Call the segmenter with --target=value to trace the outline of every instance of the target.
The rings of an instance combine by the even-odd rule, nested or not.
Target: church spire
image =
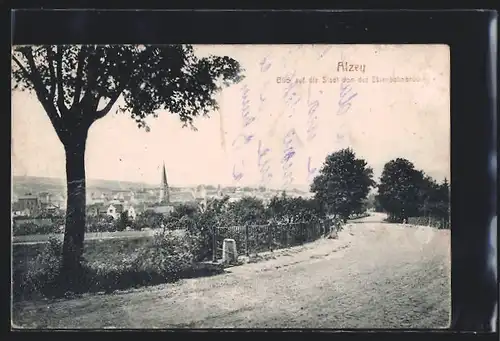
[[[166,171],[165,164],[163,161],[162,176],[162,181],[161,183],[162,187],[167,187],[168,185],[166,175]]]
[[[162,172],[161,176],[162,176],[161,180],[160,197],[160,203],[164,203],[168,204],[170,202],[169,189],[166,173],[165,163],[163,162]]]

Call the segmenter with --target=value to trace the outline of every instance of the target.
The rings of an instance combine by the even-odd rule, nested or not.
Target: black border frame
[[[337,11],[333,12],[312,10],[272,11],[265,10],[251,11],[192,11],[175,11],[47,10],[17,10],[6,22],[14,19],[11,35],[6,38],[14,44],[140,43],[144,44],[177,43],[281,43],[390,44],[413,43],[423,44],[428,43],[450,45],[451,63],[452,181],[452,280],[453,312],[462,311],[464,319],[455,330],[480,330],[479,325],[485,320],[490,301],[499,291],[491,293],[492,285],[486,277],[486,239],[489,215],[496,214],[496,202],[492,204],[491,197],[496,195],[496,185],[488,172],[488,151],[496,142],[494,134],[496,104],[492,103],[494,95],[489,77],[493,71],[489,50],[490,38],[488,34],[490,22],[498,16],[494,11]],[[420,332],[405,331],[403,337],[426,337]],[[381,330],[369,334],[384,335],[394,332]],[[446,335],[452,332],[432,331],[434,335]],[[368,330],[353,330],[348,334],[366,333]],[[10,76],[10,58],[7,57],[8,72]],[[180,30],[188,22],[188,29]],[[10,90],[10,83],[3,88]],[[9,243],[11,238],[2,238]],[[492,288],[498,290],[497,284]]]

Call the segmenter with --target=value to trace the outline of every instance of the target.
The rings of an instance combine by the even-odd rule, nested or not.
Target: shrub
[[[152,240],[129,255],[125,255],[113,261],[94,261],[85,265],[88,282],[86,291],[96,292],[97,291],[110,291],[163,283],[180,278],[182,276],[188,275],[193,266],[194,255],[193,251],[194,247],[194,239],[188,234],[183,234],[168,232],[156,234]]]
[[[57,294],[57,283],[61,261],[62,249],[62,241],[54,237],[51,237],[48,242],[34,260],[28,262],[26,271],[23,275],[15,274],[14,279],[14,287],[19,290],[14,290],[14,294],[18,296],[29,296],[39,294],[46,296],[52,296]]]
[[[29,221],[24,223],[18,222],[23,220],[17,220],[13,227],[13,231],[14,235],[24,235],[47,234],[59,233],[58,226],[60,225],[55,222],[49,223],[41,223],[43,224],[32,222],[34,221]]]
[[[194,255],[197,250],[197,236],[187,232],[171,232],[167,231],[156,234],[151,242],[140,249],[132,263],[136,269],[149,272],[154,272],[166,276],[184,271],[190,269],[194,261]]]
[[[408,223],[412,225],[429,226],[434,227],[440,229],[449,229],[450,225],[447,219],[442,219],[430,217],[412,217],[408,218]]]
[[[153,211],[145,211],[137,216],[135,220],[132,225],[134,230],[140,230],[143,228],[154,228],[152,229],[159,228],[164,223],[166,219],[164,215],[160,213],[157,213]]]
[[[78,282],[78,288],[73,288],[77,293],[121,290],[134,287],[164,283],[181,277],[194,275],[193,265],[198,244],[197,236],[188,233],[168,232],[158,234],[150,241],[127,254],[121,253],[118,257],[104,260],[82,261],[82,272]],[[64,286],[61,286],[60,265],[62,246],[62,241],[52,238],[35,260],[30,261],[24,274],[17,271],[14,277],[14,294],[17,299],[22,298],[29,299],[37,296],[54,297],[62,296],[65,292]]]
[[[384,219],[385,222],[392,223],[402,223],[403,221],[403,219],[397,215],[389,214],[386,219]]]

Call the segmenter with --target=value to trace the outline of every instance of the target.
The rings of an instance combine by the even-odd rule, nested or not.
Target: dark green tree
[[[241,80],[239,63],[228,56],[195,57],[193,46],[179,45],[149,46],[118,45],[114,46],[78,45],[47,45],[43,46],[15,46],[12,52],[14,89],[27,90],[36,94],[65,150],[66,158],[67,200],[66,219],[61,270],[66,276],[68,286],[79,281],[74,277],[79,274],[81,256],[83,252],[85,225],[86,188],[85,173],[85,149],[88,132],[92,124],[109,113],[116,105],[119,111],[127,113],[142,127],[149,129],[145,121],[146,116],[155,116],[162,111],[177,115],[185,126],[191,126],[195,117],[207,114],[217,107],[215,95],[221,88]]]
[[[338,151],[327,156],[325,161],[317,176],[315,177],[311,186],[311,192],[315,193],[315,198],[327,213],[346,220],[349,216],[355,212],[360,212],[371,187],[374,186],[373,175],[373,171],[363,159],[358,159],[352,149],[349,148]]]
[[[364,209],[367,210],[375,210],[376,212],[376,204],[377,206],[376,199],[376,194],[374,193],[370,193],[364,203]]]
[[[197,205],[187,203],[183,203],[181,204],[176,206],[173,211],[168,218],[176,220],[180,219],[185,216],[192,217],[198,213],[199,213],[199,209]]]
[[[123,231],[125,230],[127,226],[129,226],[131,222],[128,215],[128,212],[124,211],[125,212],[121,212],[115,224],[115,227],[116,231]]]
[[[291,224],[289,223],[302,222],[307,222],[318,221],[324,217],[319,202],[315,199],[305,199],[301,197],[288,197],[284,191],[280,196],[274,196],[269,203],[268,208],[268,214],[271,219],[277,222]]]
[[[431,202],[427,193],[422,189],[427,187],[431,189],[434,184],[430,181],[424,186],[426,180],[422,171],[415,169],[414,164],[406,159],[402,158],[398,158],[385,163],[378,187],[377,199],[384,211],[388,213],[391,220],[401,222],[411,216],[418,216],[422,208],[423,202],[427,200],[426,206]]]
[[[162,213],[158,213],[151,210],[146,210],[137,216],[133,224],[134,230],[140,230],[143,228],[150,228],[154,229],[156,228],[160,228],[162,224],[166,222],[166,217]]]
[[[437,182],[431,177],[424,174],[421,180],[421,183],[417,185],[420,186],[419,200],[419,215],[427,217],[434,215],[437,204],[437,194],[439,186]]]
[[[434,192],[435,198],[434,200],[435,204],[433,212],[433,216],[444,221],[445,222],[449,222],[450,210],[450,189],[449,184],[447,179],[445,178],[442,183],[438,184]]]
[[[228,207],[228,222],[231,222],[231,225],[236,225],[255,224],[259,225],[267,223],[267,211],[263,201],[257,198],[253,197],[243,197],[243,198],[235,202],[230,203]]]

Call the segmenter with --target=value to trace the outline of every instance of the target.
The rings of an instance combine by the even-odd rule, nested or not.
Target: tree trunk
[[[80,137],[74,137],[65,143],[67,191],[67,197],[66,218],[63,249],[61,274],[64,282],[62,283],[70,289],[73,289],[80,281],[81,259],[82,259],[85,228],[86,191],[85,170],[85,149],[87,133],[86,130],[84,134],[78,134]]]

